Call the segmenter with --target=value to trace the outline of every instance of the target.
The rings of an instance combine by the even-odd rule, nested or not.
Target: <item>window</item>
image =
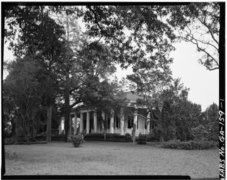
[[[78,119],[79,117],[80,119],[80,113],[76,113]]]
[[[74,114],[70,114],[70,121],[72,122],[70,122],[73,126],[74,118]]]
[[[105,120],[107,120],[107,129],[109,129],[110,125],[110,117],[109,117]]]
[[[89,118],[90,124],[90,131],[89,129],[90,133],[92,129],[93,131],[94,127],[94,122],[93,124],[94,120],[93,116],[94,118],[94,112],[90,112],[90,120]]]
[[[87,121],[86,120],[87,114],[85,113],[84,112],[82,117],[83,125],[83,130],[86,132]]]
[[[115,128],[120,128],[120,120],[118,116],[115,116]]]
[[[128,128],[132,128],[133,126],[133,116],[128,116]]]

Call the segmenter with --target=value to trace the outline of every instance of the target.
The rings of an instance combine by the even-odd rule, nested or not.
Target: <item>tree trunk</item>
[[[30,140],[29,135],[30,137],[29,130],[29,121],[26,119],[28,119],[27,115],[25,115],[25,119],[24,117],[22,126],[23,130],[23,136],[25,139],[27,144],[30,144]],[[24,113],[26,114],[28,113]]]
[[[52,119],[52,106],[50,105],[47,109],[47,131],[46,129],[47,133],[46,132],[47,136],[47,142],[51,142],[51,133],[52,127],[51,129]]]
[[[133,126],[132,134],[133,144],[137,143],[136,142],[136,134],[137,120],[138,122],[137,115],[138,111],[136,107],[134,113]]]
[[[25,138],[27,144],[30,144],[29,131],[29,126],[28,126],[26,121],[25,120],[23,127],[23,135]]]
[[[137,125],[133,124],[132,136],[133,144],[137,143],[136,142],[136,132],[135,134],[136,130],[136,126]]]
[[[101,119],[102,117],[102,127],[104,131],[104,141],[106,141],[106,125],[107,127],[105,118],[105,114],[102,110]]]
[[[16,118],[15,116],[12,120],[12,135],[15,145],[17,142],[17,123],[16,125],[17,122],[15,118]]]
[[[75,113],[74,120],[74,130],[73,135],[77,135],[78,134],[77,123],[77,113]]]
[[[68,135],[69,130],[69,126],[70,114],[70,110],[71,110],[69,102],[69,91],[67,87],[65,90],[65,98],[64,96],[65,100],[65,107],[64,109],[65,113],[64,111],[65,115],[65,125],[64,123],[65,127],[65,142],[67,142],[68,137],[69,133]]]

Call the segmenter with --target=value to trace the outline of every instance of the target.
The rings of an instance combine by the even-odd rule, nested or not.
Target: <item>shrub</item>
[[[4,143],[5,145],[14,144],[15,142],[16,141],[12,138],[4,138]]]
[[[4,131],[4,137],[9,138],[13,137],[12,136],[12,132],[9,128],[5,128]]]
[[[217,147],[217,143],[213,141],[186,141],[184,142],[173,140],[171,141],[170,141],[163,143],[162,147],[164,148],[179,149],[184,149],[188,150],[195,149],[208,149],[212,148]]]
[[[60,134],[58,135],[52,135],[51,138],[52,141],[65,141],[65,135],[64,134]],[[45,137],[46,139],[46,136]]]
[[[71,136],[72,144],[73,142],[74,147],[79,147],[80,145],[83,141],[83,136],[81,135],[73,135],[75,136]]]
[[[137,144],[146,144],[147,143],[147,139],[146,135],[139,134],[138,138],[137,139]]]
[[[147,135],[147,142],[155,141],[157,141],[155,142],[160,141],[160,137],[158,135],[157,137],[157,133],[156,135],[154,131],[153,131],[148,134]]]
[[[39,141],[46,141],[46,136],[40,135],[41,136],[36,136],[36,140]]]
[[[195,140],[208,140],[209,133],[207,129],[202,125],[200,125],[194,128],[192,128],[192,134]]]
[[[106,141],[119,142],[130,142],[132,141],[131,136],[130,134],[124,135],[116,134],[106,133]],[[89,134],[85,135],[84,139],[87,141],[104,141],[104,134],[102,133],[91,133],[93,134]]]
[[[162,127],[161,129],[160,125],[159,125],[155,127],[150,134],[149,140],[154,141],[160,141],[161,137],[161,136],[163,132]]]
[[[89,134],[85,135],[84,140],[89,141],[93,141],[91,140],[96,141],[104,141],[104,134],[102,133],[91,133],[93,134]]]
[[[29,137],[23,136],[18,136],[16,142],[17,140],[17,144],[30,144],[36,142],[36,139],[32,138],[34,137],[27,136]]]
[[[128,142],[132,142],[132,138],[131,134],[127,133],[125,135],[125,141]]]
[[[113,134],[107,133],[106,135],[106,139],[107,141],[120,142],[125,142],[126,140],[125,141],[125,136],[123,135],[117,134]]]

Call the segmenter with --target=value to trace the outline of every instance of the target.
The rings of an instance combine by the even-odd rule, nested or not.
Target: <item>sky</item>
[[[210,71],[206,69],[203,65],[199,64],[198,60],[201,55],[193,44],[185,42],[178,43],[172,44],[176,47],[175,51],[171,52],[170,56],[173,58],[173,62],[171,66],[172,73],[174,78],[180,78],[185,87],[190,88],[189,94],[188,95],[188,99],[193,102],[201,105],[203,112],[210,104],[214,103],[218,104],[219,98],[219,70]],[[119,80],[127,75],[132,73],[132,69],[123,70],[117,65],[117,72],[112,76],[117,76]],[[10,61],[14,59],[12,52],[7,49],[7,45],[4,48],[4,60]],[[7,75],[7,71],[3,71],[3,80]]]
[[[171,54],[174,59],[173,63],[171,67],[173,73],[173,77],[175,78],[179,77],[186,87],[190,88],[188,99],[191,101],[202,105],[202,110],[204,110],[210,105],[214,102],[214,103],[218,104],[219,98],[219,70],[210,71],[208,70],[202,65],[198,62],[199,57],[202,55],[198,53],[196,47],[190,43],[182,42],[183,43],[178,43],[174,46],[176,47],[176,51],[171,53]]]

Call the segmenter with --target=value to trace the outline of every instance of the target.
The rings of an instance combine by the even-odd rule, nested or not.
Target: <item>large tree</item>
[[[82,84],[80,93],[82,101],[89,107],[96,108],[98,112],[103,113],[110,114],[110,109],[119,109],[119,104],[121,101],[116,99],[116,96],[120,89],[117,82],[110,82],[108,78],[111,74],[115,72],[116,69],[114,65],[115,65],[113,58],[110,53],[109,47],[107,47],[101,42],[96,41],[94,42],[90,42],[86,43],[82,50],[80,51],[78,56],[80,63],[79,63],[83,74],[86,81]],[[105,134],[106,134],[107,124],[107,116],[101,116],[101,124]]]
[[[209,137],[207,137],[211,140],[217,141],[218,139],[219,128],[218,117],[218,111],[219,109],[217,104],[214,103],[208,107],[204,113],[205,117],[205,126],[207,129],[209,133]]]
[[[17,115],[17,122],[14,118],[12,121],[13,126],[17,125],[16,126],[14,133],[18,132],[19,132],[21,128],[22,135],[26,137],[29,143],[31,136],[34,140],[37,128],[36,127],[38,119],[37,118],[37,113],[41,104],[41,96],[44,94],[41,94],[42,88],[39,82],[37,77],[40,70],[39,65],[33,61],[31,61],[30,57],[26,57],[22,59],[18,59],[9,66],[9,74],[4,81],[3,86],[3,90],[4,94],[3,99],[4,111],[8,108],[7,103],[11,103],[11,110],[10,115]],[[19,134],[17,133],[17,137]]]
[[[39,74],[38,80],[42,85],[41,92],[45,92],[41,96],[42,102],[42,106],[46,108],[48,120],[48,140],[50,140],[50,126],[52,110],[55,102],[55,97],[58,91],[57,76],[55,70],[59,66],[58,61],[64,55],[62,52],[66,53],[66,47],[61,35],[65,33],[64,32],[63,28],[57,24],[54,20],[49,17],[48,12],[48,8],[44,6],[29,6],[9,5],[4,8],[5,22],[5,30],[6,34],[5,39],[6,41],[10,41],[10,47],[13,51],[15,56],[19,59],[25,57],[30,57],[30,61],[34,61],[37,65],[39,67],[43,70]]]
[[[173,60],[168,56],[170,51],[174,49],[171,44],[175,37],[169,25],[160,19],[166,15],[166,10],[161,6],[157,6],[87,6],[82,9],[81,15],[83,18],[89,35],[97,40],[105,42],[106,45],[109,46],[114,60],[120,63],[123,68],[130,66],[133,68],[134,74],[130,79],[144,82],[148,78],[152,79],[156,85],[162,81],[168,81],[170,74],[169,65]],[[138,84],[138,89],[143,87]]]
[[[178,139],[183,140],[187,140],[192,139],[191,127],[192,129],[199,121],[201,113],[201,106],[191,102],[187,100],[189,89],[184,87],[184,86],[180,81],[180,79],[176,79],[172,80],[168,87],[161,91],[160,91],[152,96],[145,98],[142,103],[146,105],[150,108],[151,116],[151,126],[154,132],[152,132],[157,139],[162,140]],[[152,109],[155,108],[155,110]]]

